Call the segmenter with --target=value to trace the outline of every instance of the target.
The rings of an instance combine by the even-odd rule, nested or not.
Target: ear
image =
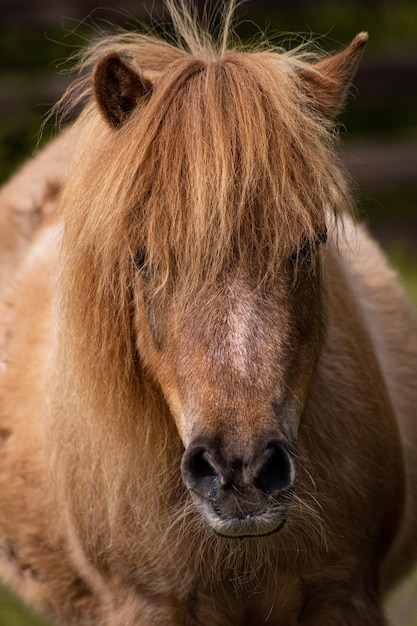
[[[349,46],[341,52],[320,61],[307,68],[303,68],[299,73],[299,75],[320,110],[329,117],[337,115],[343,108],[347,94],[361,57],[364,48],[368,40],[368,33],[359,33],[353,40]]]
[[[152,83],[124,62],[117,53],[110,53],[98,60],[93,73],[93,89],[96,100],[103,116],[114,129],[121,126],[142,99],[151,94],[152,90]]]

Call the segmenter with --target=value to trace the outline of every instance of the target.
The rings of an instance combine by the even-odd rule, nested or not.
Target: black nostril
[[[283,446],[278,443],[273,443],[266,449],[263,461],[254,480],[254,485],[261,491],[267,495],[273,495],[287,489],[292,485],[294,478],[294,463],[288,452]]]
[[[188,468],[192,475],[196,478],[202,478],[211,477],[217,475],[217,473],[215,469],[209,460],[207,451],[204,449],[198,449],[191,454],[188,460]]]
[[[197,447],[186,451],[183,457],[182,464],[182,471],[185,484],[194,491],[205,497],[212,499],[215,497],[216,481],[218,474],[214,466],[210,461],[210,455],[206,449],[202,447]]]

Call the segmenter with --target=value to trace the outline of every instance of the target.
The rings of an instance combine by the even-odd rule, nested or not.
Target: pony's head
[[[297,478],[297,434],[324,334],[323,288],[320,267],[327,231],[349,203],[332,149],[331,118],[339,110],[367,37],[359,34],[347,49],[334,56],[309,63],[296,55],[262,51],[250,53],[223,50],[217,53],[205,43],[197,49],[195,32],[188,52],[144,37],[104,54],[96,63],[92,81],[95,102],[85,116],[84,129],[91,137],[80,163],[77,182],[67,194],[66,203],[74,205],[73,190],[78,190],[78,218],[74,218],[69,207],[66,229],[67,262],[71,264],[71,317],[78,320],[74,334],[78,346],[95,353],[88,365],[101,373],[94,382],[99,394],[121,396],[122,382],[116,390],[111,380],[148,376],[162,393],[184,447],[181,466],[183,481],[206,522],[216,533],[228,537],[259,536],[275,532],[284,525]],[[190,40],[189,24],[183,29]],[[78,274],[73,263],[79,258]]]

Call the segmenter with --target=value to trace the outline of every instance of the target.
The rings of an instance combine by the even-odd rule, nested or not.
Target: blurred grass
[[[34,613],[19,600],[17,599],[15,595],[3,586],[0,585],[0,626],[52,626],[51,622],[46,621]]]
[[[417,626],[417,570],[415,570],[414,574],[410,577],[395,591],[390,600],[387,607],[387,614],[390,626]]]
[[[401,241],[395,241],[389,245],[387,250],[391,263],[397,271],[408,295],[414,306],[415,310],[417,310],[417,250]]]

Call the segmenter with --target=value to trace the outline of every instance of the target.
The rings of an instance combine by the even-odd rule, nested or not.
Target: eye
[[[314,254],[321,245],[326,243],[327,239],[327,228],[325,227],[320,231],[318,232],[314,240],[312,242],[306,235],[302,239],[299,248],[290,254],[290,261],[293,266],[300,266],[311,262]]]
[[[315,241],[316,245],[316,247],[318,247],[322,244],[325,244],[327,241],[328,234],[327,233],[327,229],[325,226],[318,234]]]
[[[147,262],[147,257],[145,248],[141,247],[137,250],[137,251],[133,258],[133,261],[135,265],[138,270],[142,271],[145,269]]]

